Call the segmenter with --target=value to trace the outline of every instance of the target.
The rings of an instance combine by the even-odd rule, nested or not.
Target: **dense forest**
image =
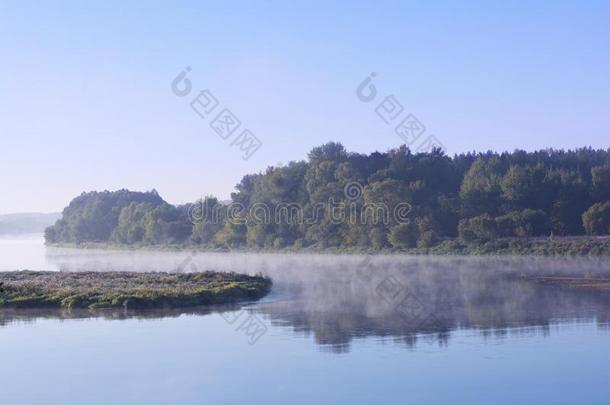
[[[480,244],[504,238],[557,237],[571,235],[606,235],[610,233],[610,150],[579,149],[574,151],[555,150],[471,153],[448,157],[440,150],[413,154],[405,145],[385,153],[375,152],[370,154],[348,153],[340,143],[329,143],[312,149],[306,161],[291,162],[282,167],[270,167],[263,173],[246,175],[236,187],[230,202],[222,202],[211,196],[199,201],[179,206],[168,204],[155,192],[133,192],[126,190],[82,193],[64,209],[62,218],[44,232],[47,243],[71,243],[104,242],[125,245],[189,245],[207,248],[280,248],[395,249],[424,248],[452,241],[464,244]]]

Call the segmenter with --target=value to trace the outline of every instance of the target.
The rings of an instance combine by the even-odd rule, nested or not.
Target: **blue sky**
[[[237,2],[49,2],[0,2],[0,194],[0,213],[60,210],[81,191],[125,188],[140,190],[156,188],[167,201],[180,204],[211,193],[225,199],[244,174],[264,170],[267,166],[304,158],[311,148],[331,140],[342,142],[348,150],[360,152],[385,151],[403,141],[375,113],[375,103],[365,104],[356,97],[355,89],[370,72],[377,73],[374,84],[381,96],[394,95],[409,113],[415,114],[451,155],[465,151],[592,147],[608,148],[610,97],[610,2],[543,1],[534,3],[476,2],[347,2],[281,1]],[[214,132],[189,106],[190,97],[176,97],[169,84],[187,66],[193,68],[189,75],[195,91],[208,89],[264,143],[249,160]]]

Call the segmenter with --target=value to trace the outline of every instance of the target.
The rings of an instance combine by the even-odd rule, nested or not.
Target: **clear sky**
[[[264,170],[267,166],[304,158],[311,148],[331,140],[342,142],[350,152],[384,151],[400,144],[402,140],[375,113],[375,103],[362,103],[356,96],[356,88],[371,71],[380,96],[393,95],[453,154],[467,151],[591,147],[608,149],[610,110],[610,3],[593,1],[481,2],[402,2],[374,1],[256,1],[164,2],[142,1],[56,2],[0,1],[0,213],[60,210],[81,191],[126,188],[143,191],[154,188],[170,203],[183,203],[210,194],[226,199],[244,174]],[[177,97],[171,90],[171,81],[187,66],[192,67],[189,77],[195,91],[207,89],[263,142],[263,146],[247,161],[237,148],[217,135],[189,106],[190,97]]]

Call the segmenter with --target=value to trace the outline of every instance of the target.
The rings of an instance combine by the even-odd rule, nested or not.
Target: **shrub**
[[[460,221],[458,228],[459,238],[466,242],[484,242],[495,239],[498,236],[496,223],[492,217],[488,214],[483,214],[478,216]]]
[[[610,201],[603,203],[597,203],[590,207],[582,216],[582,222],[588,235],[605,235],[610,234]]]
[[[495,220],[499,236],[504,237],[524,237],[539,236],[547,234],[550,231],[550,227],[548,217],[544,211],[539,210],[526,209],[522,211],[514,211],[502,216],[497,217]]]
[[[393,247],[402,248],[412,248],[416,246],[417,241],[419,234],[416,224],[411,221],[410,222],[397,225],[391,228],[388,238]]]

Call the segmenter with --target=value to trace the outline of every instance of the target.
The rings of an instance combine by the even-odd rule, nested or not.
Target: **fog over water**
[[[273,325],[291,327],[296,334],[312,334],[319,345],[338,352],[348,350],[352,339],[365,336],[391,337],[404,340],[407,345],[414,344],[417,334],[432,334],[440,341],[448,341],[451,331],[466,328],[503,335],[508,328],[546,334],[553,323],[582,321],[593,322],[605,327],[610,319],[608,299],[598,294],[546,286],[523,280],[523,276],[562,276],[598,278],[610,277],[610,260],[602,258],[504,257],[439,257],[388,255],[382,256],[279,253],[250,253],[234,252],[218,253],[128,250],[104,250],[44,247],[39,236],[23,240],[4,240],[0,242],[0,251],[3,257],[2,270],[22,269],[72,271],[155,271],[186,272],[212,270],[241,272],[251,274],[262,273],[274,281],[272,292],[261,301],[248,306],[248,310],[259,315]],[[185,311],[167,311],[132,315],[146,317],[178,316]],[[51,313],[46,316],[93,316],[82,314]],[[9,321],[13,315],[4,312],[4,321]],[[202,314],[210,311],[201,309],[189,312]],[[130,314],[123,313],[112,317],[126,318]]]
[[[504,403],[566,403],[608,403],[610,372],[605,354],[610,351],[610,304],[607,295],[545,285],[524,278],[531,275],[610,278],[610,260],[598,258],[371,256],[361,255],[213,253],[91,250],[46,248],[40,237],[0,239],[0,270],[30,269],[35,270],[231,271],[266,274],[275,282],[269,295],[257,302],[231,306],[144,311],[120,310],[0,310],[0,387],[3,403],[188,404],[213,403],[397,403],[455,403],[455,398],[468,398],[468,403],[485,404],[500,394]],[[244,326],[251,320],[257,321],[256,333]],[[30,389],[33,380],[38,381],[38,390]]]

